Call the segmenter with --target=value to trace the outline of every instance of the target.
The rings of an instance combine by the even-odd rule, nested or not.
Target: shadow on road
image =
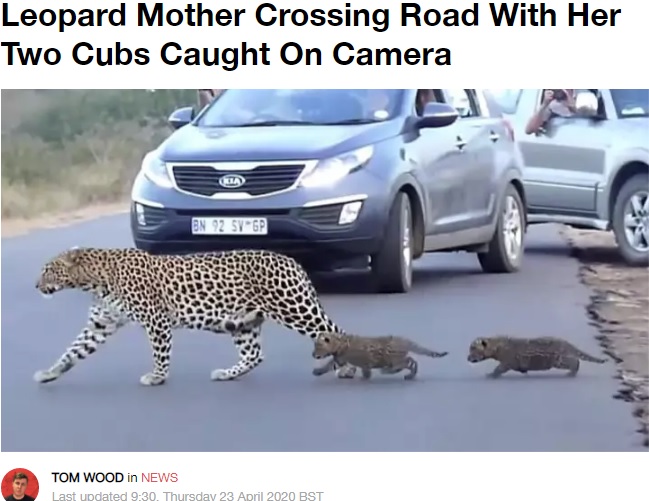
[[[605,243],[586,242],[582,242],[580,246],[560,244],[538,244],[526,247],[525,251],[526,255],[555,256],[576,258],[586,265],[593,264],[601,264],[620,265],[624,267],[628,267],[609,233],[593,231],[587,233],[596,237],[601,236]]]
[[[344,270],[332,273],[313,274],[312,279],[319,294],[326,295],[360,295],[376,293],[376,284],[370,271],[351,271]],[[413,290],[443,283],[447,283],[451,280],[474,275],[482,274],[482,270],[462,268],[443,268],[431,267],[415,269],[413,276]]]
[[[565,244],[561,243],[562,244],[554,244],[540,245],[530,246],[525,249],[525,255],[549,256],[554,257],[554,256],[563,258],[570,257],[571,253],[569,248]]]
[[[576,246],[572,248],[572,255],[578,259],[584,264],[587,265],[606,264],[620,266],[627,268],[634,268],[626,263],[616,247],[601,245],[603,246],[590,246],[581,248]]]

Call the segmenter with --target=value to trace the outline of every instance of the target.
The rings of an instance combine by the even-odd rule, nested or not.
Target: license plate
[[[201,218],[192,218],[192,234],[197,235],[268,235],[268,226],[266,218],[245,218],[229,217],[231,218],[221,217],[217,218],[213,217]]]

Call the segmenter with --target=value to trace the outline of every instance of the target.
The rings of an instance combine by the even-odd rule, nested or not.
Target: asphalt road
[[[334,275],[319,284],[325,308],[340,325],[353,332],[371,334],[407,334],[435,349],[451,351],[445,359],[420,359],[419,379],[408,383],[399,376],[376,376],[372,381],[341,381],[332,376],[312,377],[311,344],[301,336],[269,322],[264,335],[266,362],[237,382],[211,382],[209,376],[211,369],[230,366],[237,358],[229,338],[200,332],[180,332],[176,335],[171,377],[163,387],[142,387],[137,379],[150,369],[151,357],[147,341],[140,327],[129,327],[55,383],[40,386],[31,379],[36,370],[49,368],[83,326],[89,298],[78,291],[63,292],[47,302],[33,289],[42,263],[59,251],[74,245],[130,246],[127,218],[114,216],[59,229],[46,230],[2,241],[2,342],[1,347],[2,451],[612,451],[641,450],[629,406],[612,398],[616,385],[613,362],[602,365],[583,363],[579,377],[570,380],[555,372],[538,375],[507,375],[496,381],[484,378],[494,363],[470,364],[465,360],[470,339],[482,334],[561,335],[596,355],[601,355],[585,313],[589,292],[577,282],[577,264],[553,226],[532,228],[523,272],[514,275],[492,276],[481,273],[474,255],[436,254],[418,262],[414,288],[409,295],[377,295],[369,293],[363,276]]]

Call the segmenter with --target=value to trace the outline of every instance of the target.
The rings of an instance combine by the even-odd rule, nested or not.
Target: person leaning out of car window
[[[533,134],[541,130],[552,117],[557,117],[568,118],[573,116],[576,110],[575,105],[575,89],[553,89],[555,90],[545,89],[541,105],[534,115],[530,119],[527,124],[525,130],[526,134]]]
[[[423,116],[424,110],[426,105],[430,102],[434,102],[434,95],[432,89],[418,89],[416,96],[415,108],[415,112],[417,116]]]
[[[197,91],[198,95],[198,104],[199,110],[201,110],[222,93],[223,89],[200,89]]]

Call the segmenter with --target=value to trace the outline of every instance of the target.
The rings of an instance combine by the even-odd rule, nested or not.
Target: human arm
[[[198,89],[198,103],[199,109],[202,109],[210,103],[218,94],[218,90],[214,89]]]
[[[540,107],[531,117],[525,127],[525,133],[529,135],[535,133],[540,130],[550,117],[551,113],[549,107],[554,97],[554,94],[552,90],[546,90]]]

